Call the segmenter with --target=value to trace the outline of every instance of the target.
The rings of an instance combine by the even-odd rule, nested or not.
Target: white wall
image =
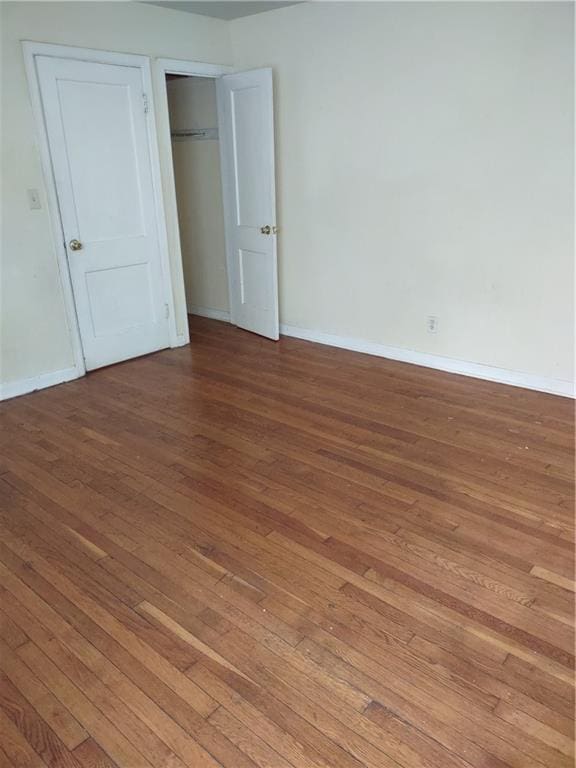
[[[282,323],[557,380],[570,380],[573,366],[573,39],[572,6],[568,3],[309,3],[226,22],[132,2],[5,2],[0,5],[2,33],[2,283],[0,381],[12,382],[69,368],[73,363],[20,44],[26,39],[225,64],[233,61],[239,68],[273,65],[276,89],[281,319]],[[173,271],[178,271],[176,209],[167,176],[170,165],[169,151],[160,147]],[[26,198],[26,188],[39,188],[44,208],[30,212]],[[175,297],[180,331],[185,321],[184,292],[176,284]],[[438,315],[441,328],[436,336],[425,333],[426,315]]]
[[[555,379],[572,379],[574,345],[573,212],[573,8],[569,3],[310,3],[236,20],[231,24],[235,66],[245,69],[268,64],[274,68],[275,82],[281,321],[285,324]],[[426,332],[426,316],[439,316],[439,332],[433,336]]]
[[[8,383],[50,374],[73,366],[71,342],[65,316],[52,232],[46,207],[46,197],[20,42],[30,40],[141,54],[153,57],[169,57],[225,64],[231,60],[227,22],[137,3],[111,2],[4,2],[0,4],[2,44],[2,144],[2,212],[0,381]],[[173,270],[179,272],[175,208],[173,204],[167,212]],[[177,284],[175,294],[177,317],[180,331],[187,319],[183,292]],[[26,197],[27,188],[39,188],[43,206],[42,210],[29,210]],[[165,181],[170,163],[169,152],[161,152],[165,201],[170,202],[174,195]],[[156,82],[155,102],[158,106],[160,91]]]
[[[220,165],[218,140],[204,140],[176,139],[172,143],[182,257],[188,311],[207,310],[228,314],[229,307]],[[215,80],[211,78],[188,77],[169,80],[168,85],[168,96],[171,129],[177,130],[190,128],[197,129],[217,129],[217,116]]]

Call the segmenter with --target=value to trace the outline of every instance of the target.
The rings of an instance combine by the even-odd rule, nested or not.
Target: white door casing
[[[218,110],[227,254],[232,322],[237,326],[275,340],[279,339],[277,265],[272,69],[266,68],[222,76],[217,82]]]
[[[170,346],[169,309],[162,267],[142,70],[138,67],[40,55],[35,57],[44,118],[78,322],[86,366],[89,370]],[[76,239],[83,247],[73,251],[70,245]]]

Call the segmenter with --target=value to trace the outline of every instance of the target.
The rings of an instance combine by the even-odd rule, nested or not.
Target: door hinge
[[[148,97],[146,93],[142,93],[143,100],[144,112],[146,114],[148,114],[149,110],[149,104]]]
[[[169,304],[167,303],[165,303],[165,318],[168,319],[169,317]]]

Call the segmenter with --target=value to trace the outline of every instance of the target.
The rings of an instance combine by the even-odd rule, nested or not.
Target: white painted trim
[[[169,330],[171,347],[176,347],[189,342],[187,325],[185,325],[183,337],[178,335],[175,308],[166,217],[162,188],[162,180],[159,145],[156,121],[156,111],[154,103],[154,90],[150,60],[146,57],[142,69],[142,73],[144,88],[147,94],[149,107],[147,123],[154,198],[158,238],[158,243],[160,250],[160,263],[163,277],[164,289],[164,297],[169,309]]]
[[[174,241],[174,260],[177,273],[176,278],[172,285],[172,292],[178,292],[181,306],[186,307],[184,278],[174,173],[167,90],[166,85],[166,74],[176,74],[215,78],[232,71],[232,67],[225,65],[219,65],[165,58],[160,58],[155,61],[154,68],[159,103],[155,114],[158,122],[157,139],[158,155],[162,154],[166,159],[165,163],[166,189],[167,193],[164,197],[164,232],[166,236],[166,245],[168,249],[167,231],[168,225],[175,234]],[[190,342],[188,324],[183,317],[184,333],[172,341],[172,346],[182,346]],[[173,311],[174,333],[176,332],[176,322],[175,311]]]
[[[225,113],[225,94],[217,82],[216,87],[217,117],[218,129],[220,140],[218,145],[220,168],[222,201],[224,222],[226,268],[228,295],[230,311],[230,322],[237,326],[236,296],[238,292],[235,285],[234,278],[235,273],[233,263],[234,256],[232,242],[232,234],[236,219],[233,214],[233,194],[231,190],[234,172],[229,161],[229,156],[225,148],[228,130],[224,117]]]
[[[197,306],[192,306],[188,308],[188,314],[217,320],[229,323],[231,322],[230,312],[221,310]]]
[[[23,42],[22,47],[36,133],[40,151],[41,163],[46,189],[48,209],[53,235],[67,324],[69,331],[75,368],[78,376],[85,376],[86,370],[69,269],[67,254],[51,160],[49,145],[44,120],[44,115],[35,57],[40,54],[53,55],[60,46],[28,42]]]
[[[79,373],[76,367],[47,373],[27,379],[0,384],[0,400],[5,400],[26,394],[79,378],[82,374]]]
[[[114,64],[122,66],[141,67],[149,63],[149,59],[146,55],[124,53],[104,50],[87,48],[33,41],[23,41],[22,46],[27,55],[40,55],[50,57],[73,59],[89,62]]]
[[[466,376],[548,393],[572,398],[576,397],[574,382],[538,376],[521,372],[455,359],[380,344],[350,337],[345,337],[284,324],[280,324],[280,331],[283,335],[349,350]]]
[[[185,333],[176,336],[175,341],[171,344],[171,348],[181,347],[189,344],[190,340],[189,331],[187,321],[184,328],[186,328]]]
[[[165,301],[169,308],[169,330],[171,346],[178,346],[188,341],[177,334],[166,225],[162,195],[160,161],[156,129],[152,78],[150,60],[147,56],[43,43],[24,41],[22,45],[34,117],[41,154],[43,172],[46,185],[49,211],[51,217],[66,316],[71,338],[75,366],[80,377],[86,373],[83,351],[69,270],[68,259],[59,208],[57,193],[45,123],[35,58],[39,55],[139,68],[142,73],[143,88],[147,94],[150,111],[147,126],[159,249]]]
[[[194,61],[189,61],[167,58],[159,58],[155,61],[157,66],[163,74],[177,74],[191,76],[207,77],[218,78],[224,74],[230,73],[234,71],[233,67],[228,65],[212,64]]]

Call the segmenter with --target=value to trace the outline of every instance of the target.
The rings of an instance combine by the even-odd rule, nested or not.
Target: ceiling
[[[191,13],[203,15],[226,20],[230,20],[296,4],[300,0],[286,1],[273,1],[269,2],[262,0],[251,2],[245,2],[238,0],[221,1],[217,0],[207,0],[203,2],[190,2],[186,0],[169,0],[165,2],[161,0],[148,0],[148,4],[150,4]]]

